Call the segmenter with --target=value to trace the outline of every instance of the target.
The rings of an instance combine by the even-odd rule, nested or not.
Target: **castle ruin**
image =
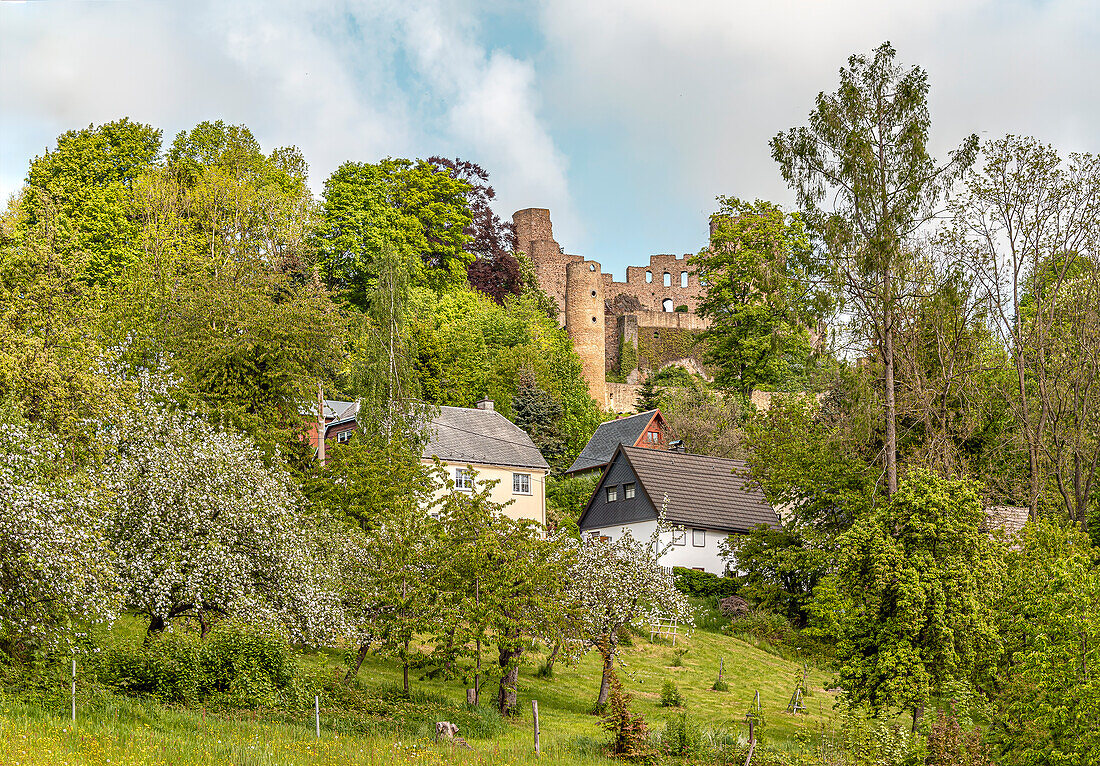
[[[702,291],[693,267],[687,262],[691,255],[658,254],[650,256],[648,266],[627,266],[625,282],[615,281],[611,274],[603,273],[600,264],[566,252],[554,239],[549,209],[529,208],[515,212],[513,218],[519,250],[527,255],[534,267],[541,288],[558,303],[558,322],[565,327],[582,362],[583,373],[593,398],[603,406],[619,412],[633,411],[638,386],[645,376],[672,362],[701,373],[705,369],[694,345],[694,337],[708,326],[705,320],[695,314]],[[607,383],[607,371],[614,370],[621,383]]]

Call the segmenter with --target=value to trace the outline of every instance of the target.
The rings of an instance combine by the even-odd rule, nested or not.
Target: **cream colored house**
[[[423,463],[431,465],[437,457],[454,483],[456,491],[471,491],[474,480],[468,469],[476,470],[476,481],[498,480],[490,492],[492,501],[506,506],[502,512],[511,518],[533,520],[542,525],[546,524],[545,482],[550,469],[547,463],[527,433],[496,411],[492,401],[482,400],[476,408],[440,407],[429,428],[430,438],[423,451]]]

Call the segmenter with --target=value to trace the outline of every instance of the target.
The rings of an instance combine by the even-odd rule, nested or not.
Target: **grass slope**
[[[263,766],[270,764],[425,763],[533,763],[530,700],[539,700],[544,763],[582,764],[606,762],[599,754],[600,743],[607,738],[589,711],[599,689],[599,660],[591,653],[576,667],[557,665],[552,679],[534,678],[537,656],[530,654],[520,676],[522,714],[516,722],[498,722],[486,714],[487,725],[460,732],[469,737],[473,750],[458,753],[431,745],[433,709],[411,726],[398,711],[392,724],[404,733],[394,736],[380,727],[377,736],[352,733],[334,703],[322,700],[322,738],[314,738],[312,710],[303,710],[297,721],[280,722],[246,711],[227,716],[205,715],[202,711],[170,708],[147,702],[107,696],[84,706],[75,732],[68,722],[67,710],[49,711],[5,701],[0,711],[0,763],[33,766],[48,764],[228,764]],[[662,684],[672,678],[683,694],[688,715],[701,727],[745,734],[745,714],[758,690],[766,722],[760,738],[779,749],[798,750],[832,717],[833,696],[823,691],[824,674],[811,668],[806,714],[792,715],[785,713],[800,667],[734,638],[700,630],[686,639],[680,637],[677,648],[688,648],[679,667],[672,665],[677,651],[670,645],[638,639],[623,651],[623,684],[634,697],[634,711],[643,715],[652,730],[661,731],[667,718],[681,711],[658,706]],[[361,670],[359,681],[370,688],[400,683],[400,668],[387,659],[370,656]],[[445,696],[451,711],[460,707],[465,695],[460,681],[413,680],[413,691],[432,698]],[[303,663],[332,674],[343,671],[338,652],[304,654]],[[711,691],[721,657],[729,692]],[[494,678],[483,686],[483,705],[491,705],[496,689]]]

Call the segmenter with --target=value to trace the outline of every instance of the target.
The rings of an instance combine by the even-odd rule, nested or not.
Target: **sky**
[[[550,208],[556,240],[568,251],[599,261],[621,281],[627,265],[647,264],[649,254],[696,252],[706,244],[707,219],[719,194],[794,204],[767,145],[776,133],[805,123],[817,93],[836,89],[839,70],[853,53],[867,54],[888,39],[904,65],[920,65],[929,72],[933,150],[942,157],[972,133],[989,140],[1008,134],[1032,135],[1065,151],[1100,151],[1100,4],[1092,0],[674,0],[497,0],[436,2],[257,0],[0,0],[0,196],[5,199],[20,186],[30,160],[46,151],[64,131],[127,116],[163,129],[166,141],[201,121],[219,119],[248,126],[266,149],[296,144],[310,163],[310,185],[319,196],[326,177],[342,162],[443,155],[476,161],[490,172],[501,218],[527,206]]]

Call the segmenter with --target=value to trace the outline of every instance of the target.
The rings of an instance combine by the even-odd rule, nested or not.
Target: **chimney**
[[[483,398],[483,399],[477,402],[476,405],[477,409],[483,410],[494,411],[495,409],[493,400],[487,398]]]
[[[669,451],[684,454],[686,451],[684,442],[681,438],[680,440],[676,440],[669,443]]]

